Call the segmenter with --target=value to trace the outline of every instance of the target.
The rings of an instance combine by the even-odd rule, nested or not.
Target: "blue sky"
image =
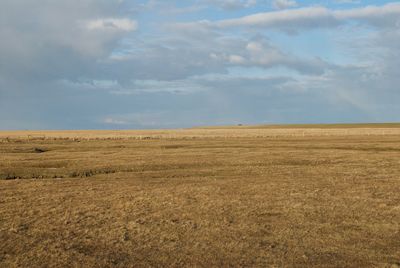
[[[277,0],[189,0],[185,1],[165,0],[42,0],[1,0],[0,6],[0,129],[116,129],[175,128],[207,125],[289,123],[380,122],[400,121],[400,1],[327,0],[313,1]]]

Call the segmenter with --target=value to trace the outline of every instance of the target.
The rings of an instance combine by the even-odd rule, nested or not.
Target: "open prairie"
[[[400,267],[400,126],[395,124],[381,125],[349,125],[273,127],[237,127],[147,131],[38,131],[0,132],[0,267],[250,267]]]

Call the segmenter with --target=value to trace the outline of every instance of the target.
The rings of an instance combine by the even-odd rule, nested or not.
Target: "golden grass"
[[[27,139],[31,140],[66,139],[84,140],[101,139],[137,139],[141,140],[150,139],[182,139],[205,138],[230,138],[247,137],[251,138],[270,137],[294,137],[317,136],[351,136],[376,135],[380,136],[395,135],[400,135],[400,124],[394,123],[388,123],[384,124],[349,124],[313,125],[282,125],[260,126],[238,126],[212,127],[185,129],[165,130],[79,130],[57,131],[0,131],[0,140],[5,141],[11,139]]]
[[[400,134],[396,134],[397,129],[368,128],[348,129],[294,129],[290,130],[274,129],[227,130],[223,129],[154,131],[128,131],[2,132],[0,144],[0,197],[0,267],[141,267],[145,266],[194,267],[258,266],[262,267],[400,267]]]

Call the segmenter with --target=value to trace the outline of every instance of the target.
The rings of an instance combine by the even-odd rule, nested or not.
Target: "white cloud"
[[[256,5],[257,4],[257,0],[205,0],[206,3],[216,5],[224,9],[230,10],[235,9],[244,8],[248,8]]]
[[[255,14],[234,19],[221,20],[210,24],[222,27],[249,26],[270,27],[296,29],[307,28],[330,27],[336,26],[348,20],[355,20],[362,21],[374,25],[396,26],[399,21],[400,11],[400,3],[389,3],[382,6],[369,6],[361,8],[357,8],[342,10],[333,10],[322,7],[310,7],[261,13]]]
[[[129,121],[121,119],[118,119],[110,117],[107,117],[103,119],[103,123],[107,124],[116,125],[129,125],[130,123]]]
[[[245,58],[239,55],[230,55],[229,58],[229,62],[233,64],[241,64],[245,63],[246,59],[245,61]]]
[[[345,10],[334,11],[332,12],[335,17],[342,20],[347,19],[372,19],[376,18],[380,19],[384,19],[388,16],[396,16],[398,20],[400,13],[400,3],[389,3],[382,6],[370,6]]]
[[[204,87],[190,81],[186,80],[163,81],[161,80],[135,80],[125,88],[110,91],[111,94],[118,95],[135,95],[141,93],[154,93],[165,92],[175,94],[185,94],[200,91],[208,89]]]
[[[120,0],[62,0],[55,1],[45,0],[38,2],[31,0],[2,0],[0,4],[1,21],[0,26],[0,62],[8,64],[0,64],[0,72],[6,77],[8,81],[13,80],[17,81],[30,79],[37,80],[58,80],[66,77],[73,78],[93,68],[99,60],[107,57],[118,45],[119,40],[124,36],[137,28],[137,24],[134,20],[126,18],[120,18]]]
[[[304,8],[297,9],[276,11],[272,12],[260,13],[247,16],[235,19],[222,20],[215,23],[220,27],[248,26],[278,27],[283,26],[295,26],[299,28],[303,26],[308,26],[313,24],[317,22],[321,22],[325,25],[328,21],[329,24],[336,23],[332,15],[328,9],[321,7],[310,7]]]
[[[285,61],[286,60],[287,60],[285,56],[282,52],[275,48],[274,48],[268,44],[264,44],[260,42],[254,41],[252,41],[247,44],[246,49],[249,54],[249,57],[251,61],[257,64],[264,65],[269,66],[267,65],[272,65],[276,63],[280,63]]]
[[[122,31],[133,31],[137,29],[137,22],[129,19],[108,18],[106,19],[101,19],[91,20],[86,23],[86,25],[87,29],[92,30],[101,30]]]

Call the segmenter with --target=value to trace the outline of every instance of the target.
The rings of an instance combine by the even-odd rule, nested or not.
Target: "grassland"
[[[0,267],[233,267],[400,267],[400,126],[365,125],[356,127],[259,127],[205,128],[201,129],[146,131],[76,131],[0,132]]]

